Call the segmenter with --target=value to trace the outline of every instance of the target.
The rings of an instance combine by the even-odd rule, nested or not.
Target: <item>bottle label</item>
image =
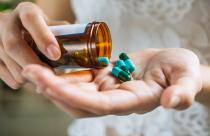
[[[65,25],[53,26],[49,26],[50,29],[55,36],[70,35],[81,34],[85,33],[85,30],[88,24],[74,24],[72,25]]]

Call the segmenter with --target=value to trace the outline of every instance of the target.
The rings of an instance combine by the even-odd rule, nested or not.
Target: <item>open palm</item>
[[[137,72],[133,74],[134,80],[126,82],[121,82],[110,74],[114,63],[114,62],[109,66],[103,69],[82,71],[71,73],[61,76],[56,76],[49,70],[41,66],[35,65],[28,66],[23,73],[24,76],[36,84],[43,94],[51,100],[58,106],[64,109],[64,110],[72,115],[79,117],[90,116],[97,116],[110,114],[121,115],[133,113],[144,113],[153,110],[161,104],[165,107],[182,109],[190,106],[193,101],[196,94],[200,91],[202,84],[200,76],[199,60],[195,54],[185,49],[148,49],[139,53],[131,54],[131,58],[137,66]]]

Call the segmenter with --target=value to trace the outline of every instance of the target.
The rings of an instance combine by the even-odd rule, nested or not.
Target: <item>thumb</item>
[[[176,80],[175,83],[168,87],[164,90],[162,95],[161,98],[161,105],[166,108],[185,109],[192,105],[193,102],[195,98],[195,96],[201,89],[201,80],[198,80],[201,78],[194,78],[191,76],[183,76],[185,77],[181,77]]]

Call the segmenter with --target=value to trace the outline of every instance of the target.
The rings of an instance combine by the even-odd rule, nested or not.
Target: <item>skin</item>
[[[202,81],[203,82],[201,91],[196,95],[196,101],[201,102],[199,103],[203,104],[208,107],[210,106],[210,98],[209,100],[210,96],[210,75],[209,77],[210,73],[210,67],[206,66],[200,66],[201,75]]]
[[[61,76],[57,76],[42,63],[24,39],[22,33],[26,31],[30,34],[40,51],[50,59],[55,60],[60,57],[60,52],[58,44],[55,38],[48,28],[49,25],[67,24],[61,20],[67,20],[72,23],[76,20],[72,9],[66,6],[72,4],[67,0],[61,0],[54,2],[47,0],[37,0],[38,6],[29,2],[20,3],[11,13],[1,13],[0,18],[0,77],[10,86],[15,89],[19,88],[25,81],[25,78],[29,80],[37,85],[37,90],[71,115],[78,117],[97,116],[109,114],[123,115],[133,113],[143,113],[148,112],[161,105],[167,108],[185,109],[191,105],[194,99],[208,106],[210,105],[209,99],[210,91],[210,81],[208,74],[210,71],[208,67],[200,65],[197,56],[189,50],[181,49],[150,49],[129,55],[138,67],[136,70],[140,72],[134,74],[134,80],[122,83],[112,76],[110,72],[114,64],[114,62],[108,67],[104,69],[87,71],[82,71]],[[24,69],[23,73],[21,74],[22,69]],[[48,79],[54,79],[52,81]]]
[[[124,82],[120,82],[119,80],[112,76],[111,72],[114,62],[106,68],[102,69],[78,72],[65,75],[61,77],[55,75],[49,70],[43,67],[36,65],[29,66],[24,69],[23,74],[27,79],[36,84],[40,92],[51,100],[57,105],[65,110],[66,112],[75,117],[83,117],[107,115],[107,114],[124,115],[134,113],[142,114],[150,111],[161,105],[167,108],[185,109],[191,105],[194,100],[195,96],[202,89],[202,81],[200,71],[200,65],[197,56],[191,51],[184,49],[147,49],[147,50],[130,55],[130,56],[138,68],[141,69],[140,74],[134,73],[134,78],[132,81]],[[49,79],[54,79],[53,81]]]
[[[41,8],[47,9],[46,4],[49,4],[48,7],[51,6],[55,7],[56,3],[58,6],[58,2],[53,2],[47,1],[37,1],[40,5],[40,8],[35,4],[29,2],[25,2],[21,3],[12,11],[8,13],[0,13],[0,31],[1,29],[0,36],[0,75],[1,79],[13,89],[18,89],[25,81],[21,74],[22,69],[29,64],[34,64],[47,65],[40,61],[40,60],[28,44],[25,39],[25,33],[29,34],[35,42],[39,50],[51,60],[57,60],[60,56],[60,49],[58,44],[54,36],[50,30],[49,31],[48,25],[57,25],[66,24],[67,22],[61,19],[55,21],[55,18],[59,16],[59,14],[63,14],[67,4],[67,0],[60,0],[59,8],[55,9],[60,13],[52,17],[53,12],[47,12],[52,19],[51,19],[45,15]],[[74,18],[68,18],[70,22]],[[50,3],[54,3],[55,5],[50,5]],[[63,7],[63,12],[60,11]],[[69,12],[70,16],[71,14],[70,10]]]

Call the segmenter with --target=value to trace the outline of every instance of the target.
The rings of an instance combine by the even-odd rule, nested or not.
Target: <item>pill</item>
[[[74,53],[75,56],[79,56],[81,54],[77,51],[75,52]]]
[[[124,61],[128,68],[130,72],[130,73],[134,72],[136,68],[134,63],[133,62],[128,56],[126,53],[121,53],[119,56],[120,59]]]
[[[118,60],[115,65],[117,67],[121,68],[121,69],[129,74],[130,74],[129,70],[124,61],[122,60]]]
[[[131,75],[127,73],[118,67],[114,67],[112,70],[112,74],[116,77],[122,81],[130,81],[131,79]]]
[[[108,58],[106,57],[100,57],[99,56],[98,61],[101,65],[105,66],[109,65],[110,62]]]
[[[80,59],[84,62],[82,63],[86,63],[85,64],[89,63],[89,59],[86,57],[84,57]]]

